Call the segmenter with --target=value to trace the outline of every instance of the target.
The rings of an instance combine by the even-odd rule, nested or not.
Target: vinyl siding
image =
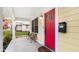
[[[43,19],[38,18],[38,32],[37,39],[38,37],[37,41],[42,45],[46,44],[45,43],[44,36],[45,38],[44,27],[44,19],[42,18]]]
[[[79,8],[75,7],[77,8],[71,8],[73,7],[69,8],[65,7],[65,9],[63,6],[62,8],[58,8],[58,16],[59,20],[57,21],[62,22],[63,21],[67,22],[67,33],[60,33],[59,31],[59,51],[79,51]]]

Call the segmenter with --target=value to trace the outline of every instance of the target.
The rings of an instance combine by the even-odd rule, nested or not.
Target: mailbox
[[[66,33],[67,31],[67,23],[65,22],[60,22],[59,25],[59,32]]]

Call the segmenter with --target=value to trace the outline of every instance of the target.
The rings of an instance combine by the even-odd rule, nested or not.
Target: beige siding
[[[65,8],[61,7],[63,8],[58,8],[59,22],[65,21],[66,23],[67,21],[67,33],[60,33],[59,31],[59,51],[79,51],[79,8]]]
[[[37,41],[42,45],[46,44],[45,43],[44,38],[44,19],[42,17],[41,20],[39,16],[38,21],[38,33],[37,37],[38,37]]]

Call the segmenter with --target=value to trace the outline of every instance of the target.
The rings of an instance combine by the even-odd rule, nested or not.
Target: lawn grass
[[[28,34],[27,30],[26,32],[16,31],[15,35],[16,33],[16,36],[28,35]],[[6,31],[5,30],[3,34],[4,36],[4,37],[10,34],[12,34],[12,31],[10,30]]]
[[[19,36],[28,35],[28,32],[24,32],[18,31],[16,32],[16,36]]]

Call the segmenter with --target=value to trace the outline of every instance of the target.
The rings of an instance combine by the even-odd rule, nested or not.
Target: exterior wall
[[[43,15],[43,18],[41,19],[39,18],[38,21],[38,29],[37,38],[37,42],[41,44],[41,45],[45,45],[45,25],[44,27],[45,23],[44,25],[45,22],[44,17],[44,13],[45,13],[50,10],[54,8],[51,7],[49,8],[40,8],[36,11],[39,11],[35,13],[34,11],[34,14],[33,18],[39,17],[41,14]],[[31,20],[31,25],[32,25],[32,21]],[[31,27],[32,30],[32,26]],[[31,32],[32,32],[32,31],[31,30]]]
[[[63,8],[58,8],[58,10],[59,22],[65,21],[66,23],[67,21],[67,33],[59,33],[59,51],[79,51],[79,8],[65,8],[61,7]]]
[[[30,21],[16,21],[16,30],[19,31],[30,31],[31,30],[30,25],[31,27]],[[28,27],[27,28],[27,26],[28,26]]]
[[[42,45],[46,44],[45,43],[44,38],[45,35],[44,30],[44,19],[42,17],[41,20],[39,16],[38,21],[38,32],[37,39],[38,37],[37,41]]]
[[[22,31],[30,31],[30,26],[28,25],[29,26],[23,25],[22,26]]]
[[[17,25],[16,28],[17,31],[30,31],[30,25],[28,25],[28,27],[25,25]]]
[[[16,29],[16,31],[22,31],[22,26],[20,25],[19,27],[17,24]]]

